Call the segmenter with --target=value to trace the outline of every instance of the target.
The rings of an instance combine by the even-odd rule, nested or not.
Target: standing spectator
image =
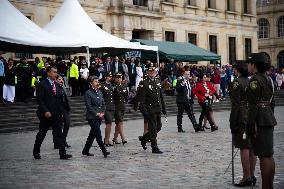
[[[104,62],[104,67],[105,73],[111,72],[112,71],[112,67],[111,58],[109,57],[107,57],[105,63]]]
[[[95,62],[91,62],[90,66],[89,67],[89,76],[95,76],[96,74],[96,66]]]
[[[115,73],[121,72],[119,73],[123,73],[123,71],[122,64],[119,62],[119,58],[116,56],[115,55],[114,62],[112,64],[112,73],[117,74]]]
[[[168,79],[166,71],[165,64],[166,63],[162,62],[160,64],[159,74],[161,78],[161,81],[164,81],[167,77]],[[143,69],[142,67],[143,73],[145,73]]]
[[[30,65],[28,63],[26,58],[24,56],[16,66],[17,85],[16,93],[19,98],[19,101],[22,101],[27,102],[27,100],[30,96],[31,92],[32,72]]]
[[[67,75],[67,69],[68,69],[65,63],[60,56],[59,58],[58,56],[57,63],[58,74],[62,76],[63,77]]]
[[[227,93],[228,91],[230,95],[230,91],[229,90],[231,89],[232,77],[232,69],[230,65],[226,65],[226,69],[227,81]]]
[[[184,70],[185,72],[185,67],[183,66],[183,62],[178,62],[177,76],[177,78],[183,76]]]
[[[174,59],[171,59],[169,64],[166,65],[167,74],[170,82],[173,84],[174,80],[176,80],[177,70],[177,65],[175,64]]]
[[[212,82],[218,96],[220,96],[220,87],[221,79],[220,72],[218,68],[215,68],[214,72],[211,79]],[[215,96],[213,96],[214,102],[219,102],[219,101],[218,99],[217,101]]]
[[[85,90],[86,92],[89,88],[88,82],[89,72],[89,68],[88,70],[87,65],[85,61],[84,63],[82,63],[80,71],[80,84],[81,94],[82,96],[85,94]]]
[[[133,88],[131,87],[134,86],[135,86],[137,73],[136,72],[135,58],[134,60],[133,56],[130,60],[130,65],[128,65],[129,79],[129,89]]]
[[[127,84],[129,83],[129,73],[128,66],[125,62],[125,59],[120,60],[122,61],[121,65],[122,64],[124,79],[124,83]]]
[[[14,103],[15,93],[15,78],[16,74],[14,65],[13,64],[13,60],[11,59],[8,60],[8,64],[5,68],[4,86],[3,87],[3,100],[6,102]]]
[[[277,90],[280,90],[282,86],[284,83],[284,74],[280,72],[282,71],[278,70],[280,71],[278,72],[276,77],[277,85]]]
[[[0,102],[2,101],[3,87],[4,81],[4,77],[5,67],[4,69],[6,62],[6,60],[2,57],[2,53],[0,50]]]
[[[136,67],[136,81],[135,88],[137,91],[137,88],[141,80],[143,80],[143,71],[141,67],[141,63],[139,62],[137,62]]]
[[[69,85],[71,86],[72,90],[72,96],[76,96],[77,94],[78,83],[79,73],[78,67],[73,60],[71,63],[71,65],[68,71],[69,81]]]
[[[228,77],[227,79],[226,68],[224,67],[222,67],[221,76],[221,81],[220,86],[222,94],[222,98],[220,99],[225,100],[226,98],[226,89],[227,81]]]

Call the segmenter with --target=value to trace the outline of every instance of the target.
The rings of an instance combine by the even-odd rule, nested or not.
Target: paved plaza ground
[[[163,120],[163,127],[158,137],[159,148],[165,153],[161,155],[151,154],[150,147],[145,152],[140,145],[137,138],[142,133],[143,127],[143,120],[129,121],[125,123],[125,131],[128,141],[125,146],[119,145],[107,149],[112,153],[107,159],[104,158],[96,143],[93,143],[95,147],[91,149],[91,153],[95,153],[95,157],[84,157],[80,154],[89,131],[89,126],[71,128],[68,137],[68,142],[73,147],[67,150],[74,156],[71,160],[59,160],[58,151],[53,149],[51,133],[49,131],[42,147],[42,160],[34,160],[32,156],[32,150],[36,132],[5,134],[0,134],[0,188],[6,189],[13,188],[55,189],[74,188],[109,189],[130,188],[152,189],[161,188],[201,188],[199,189],[208,188],[234,188],[231,184],[231,167],[225,175],[224,173],[231,160],[231,136],[228,124],[229,112],[216,112],[215,117],[220,129],[216,132],[212,133],[210,131],[194,133],[193,129],[187,118],[183,118],[185,133],[177,133],[176,122],[176,117],[169,117],[167,123]],[[275,158],[276,162],[275,189],[284,189],[284,116],[283,118],[284,107],[276,107],[275,113],[279,125],[275,129]],[[241,168],[239,154],[235,159],[235,165],[236,183],[241,177]],[[256,188],[260,188],[261,182],[258,160],[256,170],[257,184]],[[102,125],[102,131],[104,131],[104,125]]]

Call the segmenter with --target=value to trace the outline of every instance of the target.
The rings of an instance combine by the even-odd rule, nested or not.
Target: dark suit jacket
[[[132,70],[132,65],[130,65],[132,64],[128,65],[128,71],[130,82],[130,83],[135,85],[137,72],[136,71],[136,66],[134,63],[133,68],[133,73]]]
[[[38,86],[37,89],[37,98],[39,106],[38,107],[37,113],[39,117],[44,117],[44,115],[46,112],[50,112],[52,116],[53,117],[57,116],[61,116],[63,113],[63,109],[64,105],[63,103],[64,95],[63,97],[64,92],[62,88],[62,87],[59,86],[59,84],[55,82],[56,90],[56,96],[54,93],[51,85],[47,78],[46,80],[45,78]]]
[[[120,63],[118,63],[118,72],[123,73],[124,72],[123,69],[122,64]],[[116,73],[115,70],[115,62],[113,62],[112,65],[112,73],[115,74]]]
[[[187,103],[187,98],[188,90],[186,86],[187,85],[183,86],[182,85],[183,79],[179,79],[177,82],[176,89],[177,94],[176,95],[176,102],[179,103]],[[190,103],[193,104],[193,100],[194,96],[192,90],[192,85],[191,87],[190,96],[191,100],[190,98]],[[190,82],[189,83],[190,85]]]

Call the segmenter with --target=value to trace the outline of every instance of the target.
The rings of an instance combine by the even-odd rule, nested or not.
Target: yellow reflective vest
[[[79,73],[78,66],[75,64],[73,62],[71,66],[68,70],[67,77],[70,78],[74,78],[75,77],[77,81],[79,77]]]

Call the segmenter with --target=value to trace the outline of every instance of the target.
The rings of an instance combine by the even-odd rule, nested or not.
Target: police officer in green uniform
[[[112,72],[107,72],[106,75],[105,80],[106,81],[101,84],[101,90],[103,94],[106,107],[106,110],[104,116],[106,126],[105,129],[105,135],[104,144],[108,147],[113,145],[109,142],[112,124],[112,122],[114,115],[115,107],[113,94],[114,90],[112,82],[113,78]]]
[[[23,101],[26,102],[27,100],[31,95],[31,90],[32,74],[32,70],[25,57],[23,57],[20,62],[16,66],[17,85],[16,86],[16,93],[18,97],[19,101]]]
[[[250,152],[249,148],[250,148],[248,139],[245,132],[246,127],[247,123],[247,118],[248,110],[246,90],[249,83],[248,74],[248,67],[246,61],[238,60],[234,66],[233,64],[233,68],[235,76],[230,92],[231,102],[230,127],[233,139],[233,146],[240,149],[240,154],[243,172],[243,177],[241,181],[234,186],[241,187],[250,186],[251,184],[255,185],[257,179],[253,176],[254,172],[256,158],[257,157],[251,154],[253,161],[251,167],[252,171],[250,174]]]
[[[123,129],[123,122],[125,110],[125,105],[127,102],[128,98],[128,94],[127,85],[122,83],[122,77],[123,77],[122,73],[119,72],[115,74],[114,88],[113,97],[114,95],[115,113],[114,113],[116,128],[115,126],[115,131],[113,140],[113,144],[119,144],[119,142],[117,140],[118,135],[120,134],[122,141],[122,143],[123,145],[127,143],[127,142],[125,139],[125,137]]]
[[[139,87],[140,87],[139,94],[140,92],[139,97],[140,104],[139,106],[140,110],[145,118],[147,118],[148,122],[148,132],[144,134],[145,135],[139,137],[139,139],[144,150],[148,149],[147,148],[146,145],[147,141],[151,140],[152,153],[156,153],[159,154],[164,153],[158,148],[157,141],[157,134],[161,129],[162,125],[161,120],[161,110],[165,116],[166,112],[164,100],[162,92],[160,80],[155,77],[156,73],[155,72],[155,67],[153,63],[150,63],[147,67],[147,75],[148,75],[144,80],[140,82]]]
[[[260,161],[260,165],[262,180],[262,189],[272,189],[275,171],[275,164],[273,156],[273,138],[274,126],[277,124],[274,116],[272,104],[273,104],[274,86],[271,78],[264,73],[269,70],[270,66],[269,61],[267,57],[264,53],[253,53],[249,59],[248,71],[253,74],[251,79],[247,90],[248,106],[248,125],[247,129],[248,133],[252,138],[252,147],[255,155],[259,157]]]

